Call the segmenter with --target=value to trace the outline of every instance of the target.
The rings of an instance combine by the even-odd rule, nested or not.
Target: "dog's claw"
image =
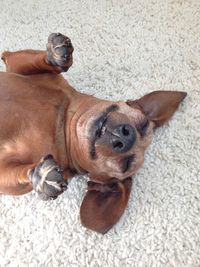
[[[39,197],[43,200],[55,199],[67,189],[68,184],[64,179],[62,175],[62,171],[56,163],[52,155],[48,155],[44,157],[43,157],[37,166],[28,173],[28,176],[32,183],[33,187],[33,189],[37,192],[38,192]]]
[[[53,33],[48,37],[47,52],[47,59],[49,63],[59,66],[65,69],[68,69],[72,64],[72,59],[73,47],[70,39],[60,33]]]

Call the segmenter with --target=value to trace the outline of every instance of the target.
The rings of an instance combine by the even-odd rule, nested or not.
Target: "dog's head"
[[[78,162],[82,169],[90,173],[94,180],[99,180],[103,181],[111,177],[117,178],[121,180],[134,174],[144,161],[144,153],[146,149],[151,142],[154,128],[162,125],[170,118],[186,95],[184,92],[162,91],[155,91],[135,101],[129,100],[125,102],[112,102],[103,100],[95,101],[96,104],[83,106],[77,119],[74,133],[76,146],[75,150],[78,150]]]
[[[128,201],[130,194],[132,182],[131,176],[133,175],[143,162],[145,150],[151,142],[154,128],[163,125],[173,114],[182,100],[186,97],[186,93],[182,92],[161,91],[157,91],[146,95],[138,100],[129,100],[125,102],[113,102],[95,99],[86,98],[84,104],[80,105],[72,120],[72,128],[71,137],[73,134],[72,150],[75,156],[76,167],[90,173],[90,178],[92,181],[88,182],[88,190],[82,203],[80,212],[82,225],[97,232],[105,233],[116,223],[123,213]]]

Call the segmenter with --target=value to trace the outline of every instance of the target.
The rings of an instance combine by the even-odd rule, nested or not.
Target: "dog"
[[[25,50],[14,52],[7,51],[2,54],[2,58],[6,66],[6,72],[0,72],[0,152],[0,194],[20,195],[35,190],[42,200],[55,199],[67,189],[69,179],[78,174],[89,174],[87,191],[80,208],[80,217],[83,226],[99,233],[106,233],[119,219],[127,206],[132,186],[132,177],[143,163],[145,150],[151,144],[154,129],[166,123],[186,96],[186,92],[170,91],[155,91],[148,94],[139,99],[115,102],[101,99],[78,92],[68,84],[61,74],[69,69],[73,62],[73,46],[69,38],[59,33],[54,33],[49,36],[46,51],[32,50]]]

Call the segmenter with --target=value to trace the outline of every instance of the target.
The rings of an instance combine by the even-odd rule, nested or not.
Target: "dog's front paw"
[[[40,162],[36,167],[29,171],[28,176],[32,183],[33,189],[37,192],[38,192],[40,198],[44,200],[55,199],[62,193],[67,189],[67,184],[68,184],[64,179],[62,175],[62,171],[56,163],[52,155],[47,155],[46,157],[42,158]]]
[[[62,67],[63,69],[67,69],[71,66],[73,61],[72,59],[73,47],[70,39],[60,33],[53,33],[48,37],[47,52],[47,59],[49,63]]]

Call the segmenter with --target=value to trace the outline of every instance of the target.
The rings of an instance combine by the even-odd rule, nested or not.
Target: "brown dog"
[[[0,72],[0,98],[1,102],[0,109],[0,193],[16,195],[27,193],[33,189],[37,191],[42,199],[54,199],[67,188],[67,180],[77,174],[89,174],[88,190],[81,206],[80,212],[82,224],[86,227],[98,232],[105,233],[117,222],[127,205],[132,185],[131,177],[143,163],[145,149],[151,142],[154,128],[162,125],[170,118],[186,95],[184,92],[158,91],[149,94],[136,101],[116,102],[102,100],[78,92],[70,86],[59,73],[68,70],[72,63],[72,55],[73,49],[70,39],[60,34],[50,34],[46,51],[27,50],[15,52],[4,52],[2,56],[7,68],[7,73]]]

